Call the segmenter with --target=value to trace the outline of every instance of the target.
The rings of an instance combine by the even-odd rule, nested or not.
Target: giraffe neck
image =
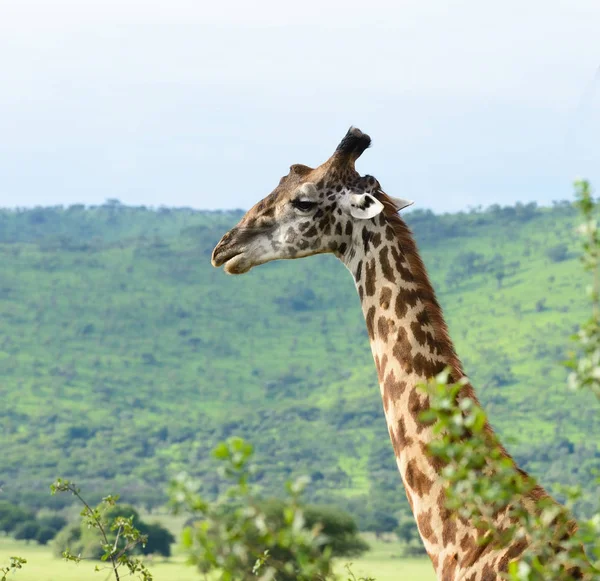
[[[428,398],[417,386],[449,366],[452,380],[456,381],[464,375],[448,335],[441,311],[409,230],[399,218],[392,221],[382,214],[379,218],[371,221],[355,234],[353,248],[343,260],[354,277],[361,302],[378,375],[385,416],[399,471],[424,544],[437,570],[448,567],[447,559],[457,560],[461,541],[473,543],[478,531],[467,523],[451,517],[445,506],[444,486],[440,462],[426,453],[426,447],[434,438],[433,429],[419,421],[419,414],[428,407]],[[469,395],[475,398],[469,385]]]

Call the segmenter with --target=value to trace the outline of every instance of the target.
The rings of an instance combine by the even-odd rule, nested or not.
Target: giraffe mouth
[[[250,270],[251,266],[245,259],[243,251],[230,249],[229,251],[221,252],[218,246],[213,253],[211,262],[214,267],[218,267],[223,266],[226,273],[231,274],[242,274]]]
[[[245,261],[243,253],[239,253],[232,257],[227,259],[223,264],[224,270],[227,274],[237,275],[246,273],[250,270],[252,265],[249,262]]]

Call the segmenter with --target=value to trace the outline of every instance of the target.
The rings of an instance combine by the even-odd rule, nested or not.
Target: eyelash
[[[314,208],[317,204],[317,202],[315,202],[304,200],[293,200],[292,205],[297,209],[301,211],[309,211]]]

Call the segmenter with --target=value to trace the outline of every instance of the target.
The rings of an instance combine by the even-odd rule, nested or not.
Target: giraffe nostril
[[[231,259],[243,253],[243,251],[233,238],[231,232],[228,232],[215,247],[212,253],[211,260],[211,264],[215,267],[220,267]]]

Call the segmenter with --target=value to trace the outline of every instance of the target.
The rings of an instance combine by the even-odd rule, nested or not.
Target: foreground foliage
[[[600,513],[590,518],[581,518],[577,529],[570,510],[582,494],[578,487],[564,488],[567,507],[555,503],[551,498],[541,498],[531,507],[520,502],[537,484],[535,480],[519,471],[512,460],[501,453],[498,440],[484,430],[486,413],[470,399],[459,394],[464,381],[448,386],[448,373],[444,372],[427,386],[432,408],[423,415],[423,420],[434,421],[439,438],[430,445],[430,452],[444,462],[443,474],[447,481],[447,506],[485,533],[482,541],[500,549],[510,542],[527,541],[527,549],[519,559],[510,565],[508,576],[512,581],[572,581],[576,567],[586,579],[600,579]],[[583,213],[584,223],[580,229],[584,237],[584,266],[592,273],[593,283],[589,292],[592,304],[592,317],[575,336],[578,348],[568,364],[573,370],[569,378],[569,386],[574,389],[590,389],[600,397],[600,236],[595,222],[599,206],[592,196],[587,182],[577,182],[577,205]],[[498,514],[506,514],[508,518],[499,526]]]
[[[109,568],[116,581],[120,581],[122,568],[126,570],[128,575],[138,575],[142,581],[152,581],[152,575],[141,560],[133,555],[137,547],[146,545],[148,538],[139,531],[134,524],[134,515],[128,516],[123,516],[122,511],[117,508],[118,496],[106,496],[99,505],[93,508],[82,496],[79,488],[73,483],[59,478],[51,487],[52,494],[64,492],[72,494],[84,506],[81,512],[83,528],[97,533],[91,537],[99,550],[90,556],[109,563],[109,567],[96,566],[97,571]],[[77,563],[87,557],[79,552],[75,555],[71,547],[67,546],[62,550],[61,555],[67,560]],[[82,537],[72,536],[72,529],[65,529],[69,533],[63,537],[59,535],[56,540],[57,545],[64,541],[75,543]],[[82,548],[89,549],[89,545],[85,544]]]
[[[358,536],[356,525],[350,516],[332,509],[303,506],[299,498],[306,482],[300,481],[286,485],[286,499],[266,502],[260,499],[256,487],[251,484],[251,468],[249,464],[253,451],[251,445],[239,438],[233,438],[215,448],[214,455],[221,463],[220,472],[232,483],[218,500],[211,502],[201,496],[187,476],[183,474],[171,485],[171,499],[176,510],[186,510],[192,513],[191,525],[184,530],[183,545],[187,551],[189,563],[196,565],[202,573],[214,573],[222,581],[241,581],[255,579],[262,581],[315,581],[334,578],[331,559],[335,556],[357,555],[369,548]]]

